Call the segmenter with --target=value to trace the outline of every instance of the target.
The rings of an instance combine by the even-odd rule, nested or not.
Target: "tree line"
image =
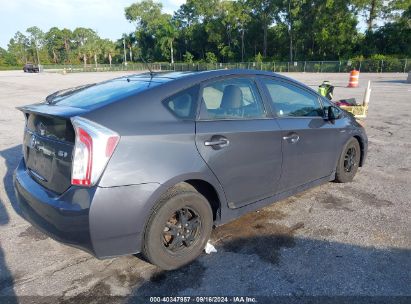
[[[19,65],[29,62],[48,64],[79,64],[118,63],[139,61],[143,58],[154,61],[214,62],[256,61],[339,60],[353,58],[381,58],[386,55],[401,58],[411,58],[411,0],[226,0],[189,0],[171,15],[163,12],[163,4],[150,0],[142,0],[125,8],[125,18],[135,25],[135,32],[124,34],[115,41],[103,39],[92,29],[80,27],[72,30],[53,27],[45,33],[35,26],[28,28],[25,33],[19,31],[10,40],[7,50],[0,48],[0,65]],[[358,31],[360,19],[366,20],[366,32]],[[384,20],[383,24],[378,20]]]

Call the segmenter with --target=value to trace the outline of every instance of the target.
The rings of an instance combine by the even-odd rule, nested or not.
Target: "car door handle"
[[[207,146],[218,146],[223,147],[229,145],[229,140],[225,138],[221,138],[217,140],[210,139],[212,140],[206,141],[205,140],[204,145]]]
[[[291,142],[292,143],[296,143],[298,142],[300,138],[298,134],[294,133],[286,136],[283,136],[283,140],[286,140]]]

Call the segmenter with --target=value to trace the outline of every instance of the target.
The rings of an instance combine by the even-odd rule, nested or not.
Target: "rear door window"
[[[267,89],[275,112],[278,117],[323,117],[323,111],[317,96],[297,86],[288,83],[267,78],[262,78],[263,83]]]
[[[218,81],[205,85],[202,91],[202,101],[200,119],[210,120],[233,119],[250,119],[263,118],[267,116],[263,104],[256,86],[253,80],[246,78],[231,78]]]

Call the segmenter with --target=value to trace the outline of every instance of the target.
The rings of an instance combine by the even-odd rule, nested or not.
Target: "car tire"
[[[347,142],[343,149],[337,165],[336,172],[335,181],[341,183],[346,183],[352,181],[358,169],[361,155],[361,151],[359,143],[356,138],[353,138]]]
[[[145,230],[142,255],[151,263],[165,270],[171,270],[179,268],[191,262],[200,255],[210,237],[213,223],[213,214],[210,204],[204,196],[197,192],[195,188],[186,183],[182,183],[175,186],[168,190],[166,194],[162,196],[153,211],[149,219]]]

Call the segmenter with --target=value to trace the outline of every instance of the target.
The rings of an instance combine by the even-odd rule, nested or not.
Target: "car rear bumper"
[[[32,179],[26,169],[23,159],[16,170],[14,176],[14,186],[18,203],[22,211],[22,216],[34,226],[55,240],[81,249],[99,258],[103,258],[136,253],[140,251],[145,222],[152,208],[147,208],[147,203],[152,193],[158,188],[159,184],[154,183],[107,188],[93,187],[89,188],[79,187],[71,187],[61,195],[52,193]]]
[[[70,189],[60,196],[49,191],[34,181],[27,172],[23,159],[16,170],[14,176],[14,186],[18,203],[22,212],[24,218],[40,230],[58,241],[69,244],[82,249],[93,254],[89,228],[89,209],[91,200],[84,200],[84,197],[90,197],[89,193],[91,189]],[[77,200],[85,190],[87,195],[82,195],[83,198],[80,203]]]

